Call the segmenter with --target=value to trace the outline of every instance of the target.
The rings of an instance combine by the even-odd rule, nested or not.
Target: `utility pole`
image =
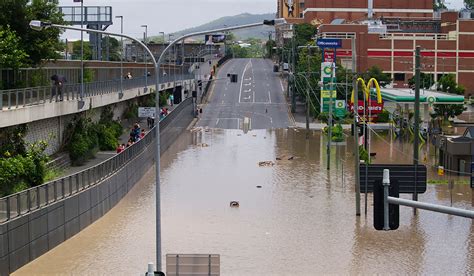
[[[292,66],[291,64],[292,70],[292,86],[291,105],[291,112],[294,113],[296,112],[296,102],[295,79],[296,68],[295,64],[296,58],[296,52],[295,47],[296,49],[295,40],[295,34],[293,29],[292,44],[292,62],[291,60]]]
[[[148,67],[147,69],[148,57],[146,52],[144,49],[144,53],[145,71],[145,85],[144,92],[146,93],[148,90]],[[146,25],[141,25],[141,27],[145,28],[144,37],[144,44],[147,45],[148,34],[147,30],[148,26]]]
[[[306,79],[307,79],[306,92],[307,96],[306,103],[307,101],[306,106],[307,111],[306,114],[306,138],[308,141],[310,134],[309,122],[310,112],[310,93],[309,88],[310,90],[310,84],[309,80],[310,76],[309,74],[310,70],[310,47],[308,44],[307,51],[307,66]]]
[[[415,166],[415,191],[413,194],[413,200],[416,201],[418,200],[417,190],[417,168],[419,157],[419,135],[420,113],[420,58],[420,46],[416,46],[415,59],[415,94],[414,115],[415,119],[414,122],[414,148],[413,163]],[[416,214],[416,208],[414,208],[414,214]]]
[[[332,132],[332,122],[333,118],[332,114],[333,110],[333,96],[332,98],[333,92],[332,94],[333,88],[333,82],[335,74],[336,53],[336,49],[334,49],[334,62],[331,66],[331,77],[329,89],[330,99],[329,106],[328,127],[328,131],[327,152],[327,170],[330,170],[330,163],[331,155],[330,157],[331,152]]]
[[[359,153],[358,120],[358,81],[357,83],[358,76],[356,67],[357,65],[356,58],[357,60],[356,49],[356,38],[355,33],[351,40],[352,56],[352,64],[353,78],[354,98],[353,108],[354,110],[354,152],[355,174],[355,182],[356,204],[356,216],[361,216],[360,199],[360,185],[359,181],[360,175],[359,166],[360,160]]]

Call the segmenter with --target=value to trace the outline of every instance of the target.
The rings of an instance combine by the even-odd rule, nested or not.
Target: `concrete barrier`
[[[114,173],[97,184],[89,187],[62,200],[57,201],[40,209],[27,213],[4,223],[0,224],[0,275],[7,275],[52,249],[81,231],[104,215],[118,203],[141,178],[154,163],[154,159],[156,147],[155,143],[151,142],[133,159]],[[188,98],[166,118],[160,123],[161,153],[167,150],[177,138],[193,120],[193,109],[192,98]]]

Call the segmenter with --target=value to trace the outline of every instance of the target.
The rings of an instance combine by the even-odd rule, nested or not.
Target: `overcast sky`
[[[84,0],[84,6],[113,6],[113,16],[120,15],[124,15],[124,33],[140,38],[143,34],[143,28],[140,28],[141,25],[148,25],[148,31],[149,35],[157,35],[161,32],[169,33],[191,27],[200,25],[221,17],[226,16],[235,15],[246,12],[255,14],[268,13],[275,13],[277,6],[277,0]],[[462,5],[462,0],[446,0],[450,8],[460,8]],[[110,26],[108,30],[114,32],[120,32],[120,20],[114,18],[114,25]],[[80,38],[79,32],[68,32],[63,36],[69,39],[75,39]],[[59,0],[61,6],[69,6],[73,5],[80,6],[80,3],[73,3],[73,0]]]

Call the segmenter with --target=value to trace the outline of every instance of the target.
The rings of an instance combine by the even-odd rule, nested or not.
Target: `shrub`
[[[99,142],[99,146],[100,150],[106,151],[109,150],[114,150],[118,144],[118,140],[115,133],[113,128],[111,127],[107,128],[107,127],[102,126],[99,133],[98,134]]]
[[[390,112],[389,112],[385,109],[378,115],[377,122],[381,123],[385,123],[389,122],[390,118]]]

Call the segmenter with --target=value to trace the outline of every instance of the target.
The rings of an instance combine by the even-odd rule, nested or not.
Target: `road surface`
[[[218,71],[218,75],[213,87],[210,92],[210,99],[202,114],[197,126],[213,128],[230,129],[241,129],[245,126],[251,129],[261,129],[286,128],[291,125],[288,113],[288,107],[283,90],[283,85],[277,74],[273,72],[273,65],[271,60],[263,59],[234,59],[229,61]],[[238,79],[237,83],[231,83],[228,74],[238,74]]]

